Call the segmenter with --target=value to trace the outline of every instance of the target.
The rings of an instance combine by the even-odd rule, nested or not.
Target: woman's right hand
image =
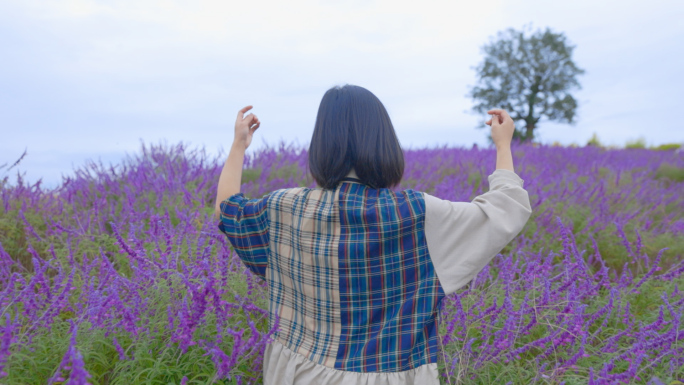
[[[486,124],[491,126],[491,135],[495,146],[510,146],[515,128],[514,122],[508,113],[502,109],[490,109],[487,113],[492,115],[492,118],[486,121]]]

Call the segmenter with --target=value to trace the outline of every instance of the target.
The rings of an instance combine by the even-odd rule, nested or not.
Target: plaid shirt
[[[425,203],[422,193],[411,190],[397,192],[387,189],[372,189],[360,183],[343,182],[334,190],[299,188],[277,190],[259,199],[247,200],[241,192],[221,202],[221,221],[218,228],[226,234],[238,255],[253,273],[267,279],[271,325],[279,317],[279,330],[276,337],[284,346],[316,363],[335,369],[354,372],[400,372],[437,362],[438,337],[436,320],[440,302],[444,295],[429,254],[425,234]]]

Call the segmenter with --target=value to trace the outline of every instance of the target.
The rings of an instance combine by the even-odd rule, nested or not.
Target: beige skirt
[[[365,385],[439,385],[437,363],[426,364],[412,370],[390,373],[362,373],[338,370],[312,362],[303,356],[292,351],[279,342],[275,341],[266,346],[264,357],[264,385],[273,385]]]

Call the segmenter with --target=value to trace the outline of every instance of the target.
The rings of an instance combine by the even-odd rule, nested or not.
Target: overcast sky
[[[387,108],[404,148],[444,145],[460,146],[487,145],[484,121],[488,118],[470,111],[475,102],[466,95],[477,82],[475,68],[483,59],[482,47],[506,28],[561,31],[574,48],[573,59],[586,73],[577,77],[583,89],[572,92],[579,103],[576,126],[541,120],[536,134],[542,143],[585,144],[594,131],[605,144],[620,145],[643,136],[649,145],[684,141],[684,127],[681,122],[684,25],[684,1],[610,1],[584,0],[562,1],[330,1],[144,1],[59,1],[7,0],[0,2],[0,164],[16,160],[26,148],[29,152],[19,168],[29,180],[54,185],[88,159],[115,162],[139,149],[141,143],[182,142],[205,147],[212,155],[230,147],[236,110],[250,103],[262,122],[252,147],[280,142],[308,144],[321,97],[328,88],[347,83],[362,86],[376,94]]]

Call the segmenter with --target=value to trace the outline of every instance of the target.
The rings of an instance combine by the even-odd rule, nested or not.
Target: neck
[[[346,177],[351,178],[359,179],[359,178],[354,169],[352,168],[348,174],[347,173]]]

